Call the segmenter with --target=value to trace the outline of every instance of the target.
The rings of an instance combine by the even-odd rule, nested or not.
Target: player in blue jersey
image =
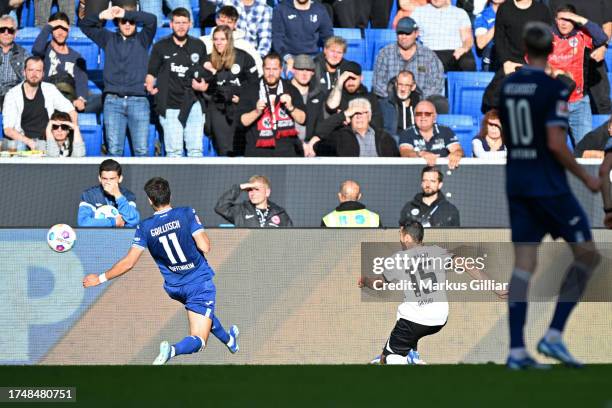
[[[171,192],[167,181],[159,177],[155,177],[146,182],[144,189],[155,212],[153,216],[141,222],[137,227],[132,246],[127,255],[106,272],[99,275],[89,274],[83,280],[83,287],[95,286],[122,275],[133,269],[146,247],[157,264],[164,279],[164,288],[170,297],[184,304],[188,316],[190,335],[173,345],[164,340],[160,345],[160,352],[153,365],[162,365],[175,355],[190,354],[201,350],[205,347],[210,331],[234,353],[238,351],[238,328],[234,325],[227,333],[215,314],[216,289],[213,280],[214,273],[204,255],[210,251],[210,242],[194,209],[187,207],[172,208],[170,204]]]
[[[553,38],[550,27],[536,22],[526,25],[523,35],[529,65],[507,77],[501,87],[500,110],[507,149],[506,185],[515,255],[515,261],[509,291],[510,352],[506,364],[510,369],[546,368],[550,366],[538,363],[526,352],[523,333],[527,310],[527,295],[530,278],[536,268],[538,244],[548,232],[554,239],[561,237],[570,244],[574,258],[564,277],[554,314],[548,330],[537,346],[538,352],[575,368],[581,365],[568,351],[562,340],[563,329],[571,312],[579,300],[594,269],[599,262],[600,257],[592,241],[590,228],[586,215],[571,192],[567,180],[565,170],[569,171],[582,181],[587,188],[594,192],[599,190],[600,182],[575,161],[566,144],[569,111],[567,102],[570,92],[564,84],[545,73],[547,58],[551,51]]]

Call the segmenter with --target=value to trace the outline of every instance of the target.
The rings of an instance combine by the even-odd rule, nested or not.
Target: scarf
[[[256,144],[256,148],[276,148],[276,139],[298,136],[298,132],[295,127],[295,123],[287,110],[280,104],[280,97],[283,93],[283,84],[281,80],[278,84],[273,105],[272,99],[267,85],[262,78],[260,82],[259,99],[266,100],[266,106],[263,113],[257,121],[258,138]]]

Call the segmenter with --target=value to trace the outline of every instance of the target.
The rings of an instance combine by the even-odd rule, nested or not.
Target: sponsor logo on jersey
[[[274,215],[271,219],[271,222],[277,225],[281,224],[280,223],[280,217],[278,215]]]

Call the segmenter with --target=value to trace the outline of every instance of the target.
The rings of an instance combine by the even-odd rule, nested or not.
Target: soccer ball
[[[111,205],[104,205],[96,209],[94,216],[97,219],[116,218],[119,214],[118,210],[113,206]]]
[[[47,235],[47,242],[51,249],[57,252],[61,253],[69,251],[73,246],[76,240],[76,234],[74,230],[68,225],[64,224],[56,224],[49,229]]]

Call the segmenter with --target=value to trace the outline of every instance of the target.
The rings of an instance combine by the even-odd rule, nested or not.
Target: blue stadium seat
[[[93,82],[94,81],[88,80],[88,88],[90,93],[93,94],[100,94],[102,93],[101,89]]]
[[[608,75],[609,83],[612,83],[612,74],[611,72],[607,72],[609,73],[606,75]],[[610,97],[612,100],[612,85],[610,88]]]
[[[154,42],[158,41],[162,38],[168,36],[172,34],[172,29],[169,27],[158,27],[154,38]],[[199,27],[192,27],[189,31],[189,35],[199,38],[201,35],[201,31]]]
[[[22,10],[20,22],[20,27],[33,27],[35,22],[34,15],[34,0],[25,0],[22,6]]]
[[[334,28],[334,35],[339,36],[345,39],[347,43],[347,50],[344,58],[359,63],[363,67],[367,66],[366,44],[362,37],[360,28]]]
[[[612,72],[612,48],[608,48],[606,53],[605,57],[606,65],[607,63],[608,72]]]
[[[3,118],[1,112],[0,115],[0,139],[2,139],[4,134],[3,131]]]
[[[606,122],[607,122],[610,117],[610,115],[592,115],[592,128],[594,129],[600,126]]]
[[[99,59],[100,49],[94,42],[87,38],[71,38],[66,41],[68,46],[72,48],[77,52],[85,59],[86,63],[87,70],[96,70],[101,69],[99,63]]]
[[[32,47],[34,43],[36,38],[40,34],[40,29],[36,27],[24,27],[18,31],[15,40],[17,44],[23,47],[31,54]]]
[[[98,125],[92,126],[86,126],[80,126],[81,133],[85,144],[87,156],[101,156],[101,147],[103,142],[102,127]]]
[[[217,157],[218,155],[214,147],[211,139],[205,135],[203,137],[203,156],[206,157]]]
[[[374,71],[362,71],[362,75],[363,79],[362,80],[362,84],[370,91],[372,90],[373,72]]]
[[[78,123],[80,127],[85,126],[96,126],[98,125],[97,116],[95,113],[79,113],[78,116]]]
[[[389,29],[365,29],[366,55],[366,63],[363,67],[364,70],[372,70],[377,56],[381,48],[389,44],[397,41],[397,38],[395,30]]]
[[[493,72],[447,72],[448,90],[448,97],[450,108],[450,114],[472,115],[475,119],[481,116],[480,109],[483,95],[486,88],[494,76]]]
[[[155,157],[155,145],[158,138],[157,132],[154,124],[149,124],[148,145],[148,157]],[[124,148],[124,152],[123,157],[129,157],[133,156],[132,152],[131,141],[129,137],[126,137],[125,142]]]
[[[455,132],[464,151],[466,157],[472,157],[472,140],[478,131],[478,126],[476,125],[473,117],[469,115],[456,115],[451,114],[447,115],[437,115],[437,123],[444,126],[450,127]]]

